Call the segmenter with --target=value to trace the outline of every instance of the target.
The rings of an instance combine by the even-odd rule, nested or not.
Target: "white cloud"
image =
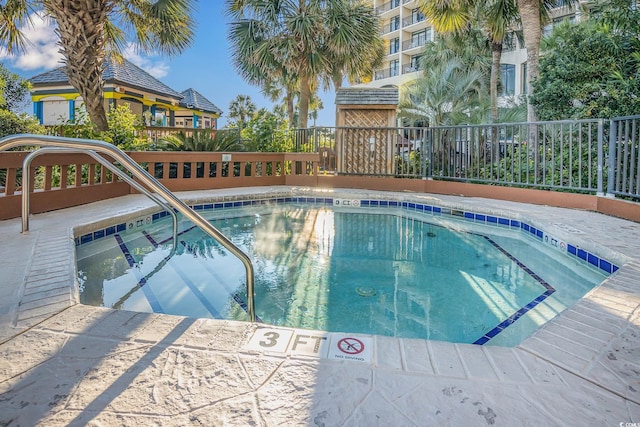
[[[160,60],[154,59],[151,57],[140,55],[137,48],[137,45],[133,43],[129,43],[122,54],[126,59],[130,61],[135,65],[143,69],[154,77],[159,79],[166,76],[169,71],[169,65]]]
[[[39,13],[31,14],[32,26],[23,29],[25,37],[28,42],[24,52],[9,55],[4,48],[0,48],[0,60],[9,61],[15,68],[27,71],[37,69],[52,69],[61,66],[63,57],[59,52],[58,39],[54,24]],[[163,61],[147,56],[140,55],[134,43],[129,43],[123,53],[124,57],[157,78],[165,77],[169,71],[169,65]]]
[[[4,49],[0,50],[0,59],[7,60],[16,68],[23,70],[32,70],[41,68],[50,69],[61,66],[62,55],[58,51],[59,48],[57,44],[58,38],[54,31],[54,27],[50,21],[37,12],[31,15],[32,25],[24,28],[23,32],[27,42],[24,52],[9,55]]]

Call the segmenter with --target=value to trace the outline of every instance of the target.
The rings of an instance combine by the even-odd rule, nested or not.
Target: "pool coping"
[[[323,193],[319,198],[314,192],[292,191],[273,194],[244,195],[236,198],[231,197],[216,197],[196,203],[188,203],[190,208],[203,214],[214,213],[223,214],[230,209],[233,216],[238,209],[265,206],[282,206],[331,207],[353,212],[365,212],[371,209],[389,209],[389,213],[420,219],[422,214],[427,222],[431,218],[463,220],[463,225],[458,224],[453,227],[461,231],[483,237],[493,246],[521,268],[542,287],[540,295],[520,307],[475,340],[473,344],[484,345],[512,325],[521,317],[533,310],[555,292],[554,288],[484,233],[492,233],[497,228],[517,233],[522,237],[536,240],[547,248],[581,263],[587,267],[609,275],[616,272],[619,268],[615,263],[582,248],[582,242],[576,235],[568,236],[573,240],[564,240],[528,223],[526,218],[513,219],[488,212],[479,213],[467,210],[453,209],[433,202],[429,203],[409,197],[401,198],[387,197],[383,194],[370,194],[368,198],[345,198],[345,193],[335,193],[336,198]],[[161,210],[144,214],[133,218],[112,218],[108,225],[102,223],[96,228],[95,224],[87,224],[74,228],[74,239],[76,247],[114,236],[130,267],[135,267],[135,261],[122,237],[122,233],[137,232],[140,228],[149,226],[169,216],[169,212]],[[163,313],[155,295],[145,287],[144,291],[155,313]],[[195,287],[190,284],[188,286],[195,292],[203,304],[216,319],[221,315],[203,298]],[[247,313],[247,303],[236,294],[232,296],[243,310]],[[144,235],[155,248],[160,244],[143,231]],[[177,230],[179,236],[195,227],[192,226],[183,230]],[[482,230],[473,231],[473,225],[487,226]],[[138,285],[142,287],[146,282],[145,276]],[[471,230],[465,228],[468,223],[472,226]],[[263,323],[257,316],[257,323]]]
[[[601,392],[622,398],[628,412],[618,415],[620,420],[633,419],[633,414],[639,415],[640,367],[636,359],[635,349],[640,348],[640,262],[631,249],[625,254],[586,234],[578,225],[564,222],[546,224],[534,214],[528,222],[557,236],[579,239],[582,247],[616,261],[621,268],[574,305],[559,315],[515,348],[487,347],[419,340],[408,340],[374,336],[372,357],[369,368],[377,372],[390,371],[405,374],[416,374],[483,383],[489,381],[510,384],[573,386],[576,381],[586,382]],[[99,202],[92,207],[93,221],[77,225],[78,219],[83,217],[83,208],[77,208],[33,216],[32,227],[31,257],[19,284],[20,289],[9,330],[3,333],[3,348],[33,331],[51,331],[66,334],[97,312],[126,323],[140,314],[82,306],[78,304],[74,273],[74,229],[79,233],[97,224],[107,223],[112,215],[135,218],[158,210],[141,196],[126,196],[122,203]],[[568,215],[574,211],[484,200],[414,194],[356,190],[319,190],[291,187],[263,188],[203,191],[178,194],[189,204],[205,203],[212,197],[233,198],[232,192],[248,198],[257,192],[271,196],[281,194],[340,194],[347,198],[361,198],[382,193],[386,197],[432,203],[448,208],[489,214],[521,220],[527,209],[550,210]],[[203,320],[195,322],[233,330],[228,347],[219,351],[259,358],[263,357],[314,363],[362,363],[320,361],[312,357],[287,353],[277,354],[246,349],[247,342],[260,326],[228,321]],[[638,226],[630,222],[579,211],[588,225],[591,217],[632,227]],[[17,220],[0,221],[0,236],[15,231]],[[169,316],[170,322],[178,322],[179,316]],[[160,315],[143,316],[156,320]]]

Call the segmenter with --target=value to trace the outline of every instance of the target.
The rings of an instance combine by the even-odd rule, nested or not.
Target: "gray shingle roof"
[[[340,105],[355,105],[359,104],[370,105],[398,105],[398,88],[341,88],[336,91],[336,97],[335,104]]]
[[[148,73],[124,58],[121,63],[108,59],[104,65],[103,79],[105,83],[120,84],[157,94],[177,99],[182,99],[182,95],[169,87]],[[33,84],[68,84],[68,80],[65,66],[36,75],[28,80]]]
[[[187,108],[200,110],[205,112],[219,114],[220,116],[223,112],[219,108],[198,92],[191,88],[181,91],[183,98],[180,102],[180,105]]]

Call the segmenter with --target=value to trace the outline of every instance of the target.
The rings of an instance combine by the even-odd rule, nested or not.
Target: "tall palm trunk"
[[[527,52],[527,71],[526,82],[527,92],[529,96],[533,93],[533,89],[532,82],[538,78],[539,49],[542,36],[542,32],[540,14],[540,0],[517,0],[518,7],[521,18],[524,39]],[[529,101],[527,104],[527,121],[532,122],[537,121],[536,115],[532,105]]]
[[[539,50],[542,33],[540,14],[540,0],[517,0],[518,7],[521,18],[524,39],[527,52],[527,69],[526,84],[528,98],[533,94],[533,83],[538,77]],[[535,173],[541,175],[540,162],[540,154],[538,144],[538,126],[531,123],[538,121],[532,104],[527,99],[527,120],[529,123],[527,134],[527,145],[534,163]]]
[[[492,123],[496,122],[498,118],[498,89],[502,52],[503,44],[500,42],[491,42],[492,52],[492,64],[490,74],[490,112],[491,116],[488,122]]]
[[[334,86],[335,94],[342,87],[343,77],[342,72],[338,71],[340,70],[335,70],[332,74],[331,79],[332,77],[332,82]],[[339,115],[338,110],[339,109],[335,108],[335,126],[338,126],[339,119]]]
[[[105,32],[104,25],[111,8],[107,0],[51,0],[46,3],[48,10],[58,23],[56,30],[60,39],[60,51],[66,59],[66,66],[67,74],[70,84],[78,90],[83,99],[87,112],[97,131],[107,130],[108,126],[102,95],[103,85],[102,75],[103,71]]]
[[[500,68],[500,64],[503,46],[501,42],[491,42],[492,52],[492,63],[490,75],[490,114],[489,123],[496,123],[498,119],[498,89]],[[492,143],[492,160],[496,162],[499,158],[499,136],[497,131],[497,127],[492,127],[491,135]]]
[[[289,122],[289,126],[293,126],[295,113],[294,102],[294,96],[291,89],[290,88],[286,88],[285,100],[286,102],[287,114]]]
[[[299,106],[298,129],[306,129],[307,127],[309,106],[311,90],[310,89],[310,77],[306,72],[302,71],[300,74],[300,91]]]

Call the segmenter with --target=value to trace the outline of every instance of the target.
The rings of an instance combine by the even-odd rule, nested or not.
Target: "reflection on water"
[[[280,207],[271,212],[261,209],[250,212],[241,209],[233,218],[212,219],[212,223],[248,254],[254,262],[256,281],[256,309],[259,317],[268,324],[321,330],[368,333],[411,338],[425,338],[458,342],[473,342],[544,292],[543,286],[480,234],[460,232],[419,219],[380,213],[351,213],[322,208]],[[79,247],[79,269],[83,278],[82,302],[132,310],[154,311],[200,317],[219,317],[246,320],[247,316],[237,301],[246,301],[244,266],[216,242],[194,229],[179,236],[180,244],[173,256],[168,245],[152,244],[171,231],[155,224],[148,232],[152,239],[139,232],[126,235],[124,244],[133,257],[132,266],[123,255],[122,246],[100,248]],[[521,319],[498,342],[512,346],[528,335],[561,307],[572,303],[602,279],[601,275],[588,269],[576,275],[577,264],[567,268],[552,254],[544,254],[531,240],[503,234],[491,238],[556,288],[557,292],[534,313]]]

